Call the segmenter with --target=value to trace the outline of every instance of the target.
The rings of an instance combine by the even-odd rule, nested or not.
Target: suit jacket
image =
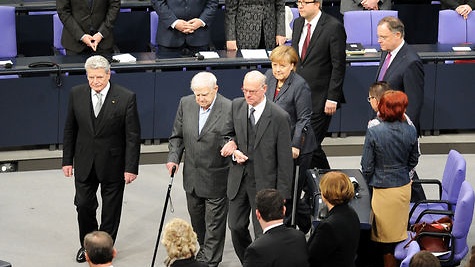
[[[295,229],[281,225],[274,228],[270,229],[264,234],[253,242],[246,250],[244,258],[243,267],[308,267],[308,255],[305,236],[303,232]]]
[[[266,100],[265,108],[256,126],[256,135],[254,147],[254,160],[253,164],[256,186],[256,192],[262,189],[269,188],[276,188],[286,198],[290,198],[292,185],[293,173],[293,164],[291,148],[290,125],[289,115],[276,104]],[[248,123],[248,105],[243,97],[232,100],[232,115],[235,137],[238,149],[247,155]],[[246,165],[234,162],[229,170],[227,195],[230,200],[234,199],[239,189]]]
[[[202,262],[197,261],[193,258],[189,258],[187,259],[183,259],[177,260],[170,265],[170,267],[207,267],[208,265]]]
[[[361,3],[363,1],[361,0],[341,0],[340,5],[340,13],[343,14],[347,11],[352,11],[365,10]],[[392,7],[392,1],[390,0],[379,0],[378,2],[378,6],[379,10],[390,10]]]
[[[308,240],[309,261],[311,267],[354,267],[359,240],[360,232],[360,222],[357,214],[349,205],[344,204],[333,207],[328,214],[327,218],[320,222]]]
[[[419,125],[420,115],[424,98],[424,69],[422,61],[416,52],[406,43],[405,43],[396,55],[386,71],[383,80],[389,83],[390,87],[395,90],[399,90],[404,92],[407,94],[409,102],[406,113],[413,122],[417,129],[420,129]],[[377,79],[382,66],[388,52],[383,52],[381,58],[376,78]]]
[[[169,47],[180,47],[185,44],[192,46],[204,46],[209,45],[210,39],[210,31],[209,27],[213,21],[216,10],[218,6],[218,0],[152,0],[152,4],[158,15],[159,19],[157,30],[156,41],[158,45]],[[171,26],[178,18],[187,21],[194,18],[198,18],[205,22],[205,27],[198,28],[191,34],[185,34],[171,27]]]
[[[225,3],[226,8],[225,13],[225,32],[227,41],[237,40],[238,49],[257,49],[261,38],[262,30],[264,33],[265,44],[267,49],[272,49],[276,47],[276,35],[285,36],[285,0],[226,0]]]
[[[335,101],[339,103],[345,103],[343,91],[343,81],[345,76],[346,66],[346,33],[342,24],[335,18],[323,12],[312,35],[306,55],[303,61],[299,57],[296,72],[306,80],[310,87],[312,96],[313,116],[324,113],[325,103],[327,99]],[[300,51],[298,45],[303,29],[305,22],[304,17],[299,17],[294,22],[293,26],[292,45],[296,51]]]
[[[91,96],[91,90],[88,84],[75,86],[70,92],[68,110],[64,131],[63,154],[63,166],[74,164],[75,178],[84,183],[94,165],[99,181],[104,182],[120,181],[124,179],[124,172],[138,174],[138,170],[140,151],[140,125],[136,103],[136,97],[134,93],[116,84],[111,84],[110,88],[97,119],[94,117]]]
[[[315,136],[312,128],[310,122],[312,111],[311,93],[307,83],[302,77],[294,72],[291,72],[289,76],[284,83],[277,97],[274,100],[275,89],[278,82],[273,74],[271,69],[266,72],[266,80],[267,88],[266,95],[267,99],[271,100],[285,110],[289,114],[291,123],[292,147],[300,148],[300,154],[305,154],[313,152],[317,147]],[[306,133],[302,143],[302,137],[305,127]]]
[[[185,156],[183,172],[183,185],[186,192],[191,193],[194,191],[198,197],[209,198],[221,198],[226,196],[227,178],[230,165],[230,158],[221,157],[220,151],[226,139],[225,133],[230,132],[224,128],[231,124],[231,101],[219,94],[217,94],[215,102],[211,110],[208,118],[200,133],[198,133],[199,115],[200,106],[196,103],[194,94],[182,98],[179,105],[174,124],[172,133],[169,139],[169,150],[168,161],[174,162],[178,164],[181,160],[185,150]]]
[[[85,34],[93,34],[100,32],[104,37],[98,45],[98,50],[111,50],[114,44],[113,31],[114,24],[118,13],[120,9],[120,0],[93,0],[92,7],[89,7],[88,0],[57,0],[56,3],[58,14],[64,26],[61,39],[62,44],[65,48],[79,53],[89,48],[79,39]]]
[[[475,0],[442,0],[440,1],[441,5],[441,9],[451,9],[455,10],[459,5],[462,5],[467,4],[468,5],[473,9],[471,10],[475,9]]]

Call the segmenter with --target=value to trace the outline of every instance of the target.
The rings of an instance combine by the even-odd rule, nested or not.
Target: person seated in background
[[[167,267],[185,266],[188,267],[206,267],[208,266],[204,263],[196,261],[195,254],[197,251],[197,236],[192,227],[188,222],[178,218],[174,218],[164,226],[164,235],[162,239],[162,243],[165,247],[168,255],[164,262]]]
[[[392,0],[341,0],[340,5],[340,13],[344,15],[345,12],[350,11],[376,10],[390,10],[392,7]]]
[[[283,225],[283,220],[285,212],[284,199],[277,189],[262,189],[256,195],[256,215],[263,230],[263,235],[257,239],[247,247],[244,257],[243,267],[304,267],[308,266],[308,255],[306,245],[305,235],[300,231]]]
[[[309,262],[311,267],[333,267],[337,266],[354,267],[360,235],[360,222],[357,214],[352,207],[348,205],[349,201],[355,196],[354,187],[348,176],[342,172],[332,171],[323,175],[319,183],[322,200],[328,208],[328,216],[320,222],[310,237],[308,241]]]
[[[410,261],[409,267],[440,267],[441,265],[439,259],[430,252],[428,251],[419,251],[414,255]]]
[[[86,260],[90,267],[112,267],[112,261],[116,256],[117,252],[113,245],[113,240],[111,236],[107,232],[101,231],[93,231],[85,236],[84,241],[85,254]]]
[[[450,9],[454,10],[465,19],[467,19],[470,13],[475,7],[475,0],[440,0],[441,6],[441,10],[448,9]]]

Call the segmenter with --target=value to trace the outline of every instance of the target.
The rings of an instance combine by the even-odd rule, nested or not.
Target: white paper
[[[199,54],[201,54],[206,59],[213,59],[220,58],[218,53],[213,51],[200,51]]]
[[[267,53],[265,49],[241,49],[241,53],[243,57],[243,58],[250,59],[267,59],[268,57]]]
[[[471,48],[469,47],[464,46],[462,47],[452,47],[453,51],[471,51]]]
[[[365,53],[377,53],[377,50],[374,48],[366,48],[365,51]]]
[[[136,62],[136,58],[131,55],[132,54],[126,53],[124,54],[115,55],[111,58],[114,60],[116,60],[121,63],[129,63]]]
[[[4,66],[8,63],[12,64],[14,63],[10,60],[4,60],[0,61],[0,66]]]

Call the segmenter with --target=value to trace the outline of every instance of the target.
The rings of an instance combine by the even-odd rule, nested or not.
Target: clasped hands
[[[472,10],[472,8],[467,4],[462,5],[458,6],[455,10],[459,15],[463,16],[464,19],[467,19],[469,14]]]
[[[221,156],[226,157],[233,155],[233,160],[234,160],[239,164],[244,164],[248,159],[248,158],[244,153],[237,149],[237,146],[234,140],[231,140],[225,144],[221,150]]]
[[[197,18],[194,18],[188,21],[187,21],[179,19],[176,24],[175,27],[175,29],[185,34],[189,34],[194,32],[197,29],[204,26],[203,22],[201,20]]]
[[[100,43],[103,38],[101,34],[99,33],[97,33],[92,36],[88,34],[85,34],[82,39],[82,42],[86,44],[88,46],[94,51],[98,50],[97,49],[98,44]]]
[[[361,3],[361,4],[365,9],[370,10],[377,10],[379,9],[378,4],[379,0],[362,0]]]

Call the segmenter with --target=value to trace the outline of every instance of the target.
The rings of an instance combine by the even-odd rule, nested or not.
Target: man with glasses
[[[313,1],[309,0],[299,0],[297,3],[300,17],[295,20],[293,26],[292,45],[299,55],[296,72],[304,78],[310,86],[311,92],[313,111],[311,122],[316,138],[317,148],[313,155],[312,162],[312,167],[316,167],[320,169],[329,169],[330,167],[326,155],[321,146],[321,144],[326,135],[333,115],[339,107],[341,103],[345,103],[345,100],[342,89],[346,66],[346,55],[345,51],[346,43],[346,34],[343,25],[335,18],[321,11],[322,0]]]
[[[267,188],[276,189],[287,199],[291,198],[291,193],[293,173],[293,164],[291,146],[290,121],[288,113],[271,101],[266,100],[265,94],[267,87],[265,83],[266,76],[258,71],[251,71],[245,75],[242,87],[244,98],[238,98],[232,101],[232,114],[234,133],[233,141],[224,146],[222,150],[222,156],[232,156],[233,164],[229,170],[227,194],[229,201],[228,221],[231,232],[234,249],[241,263],[243,262],[245,250],[252,242],[251,236],[248,229],[249,225],[249,215],[252,215],[254,233],[256,238],[262,235],[262,230],[256,215],[256,209],[255,196],[258,191]],[[231,143],[237,144],[237,150],[235,145]]]
[[[378,43],[380,44],[382,52],[378,71],[376,77],[378,81],[386,81],[392,89],[402,91],[407,94],[409,102],[406,113],[412,120],[419,133],[420,131],[420,115],[423,103],[424,93],[424,71],[422,61],[418,55],[404,40],[404,25],[397,17],[388,16],[379,21],[377,29]]]

